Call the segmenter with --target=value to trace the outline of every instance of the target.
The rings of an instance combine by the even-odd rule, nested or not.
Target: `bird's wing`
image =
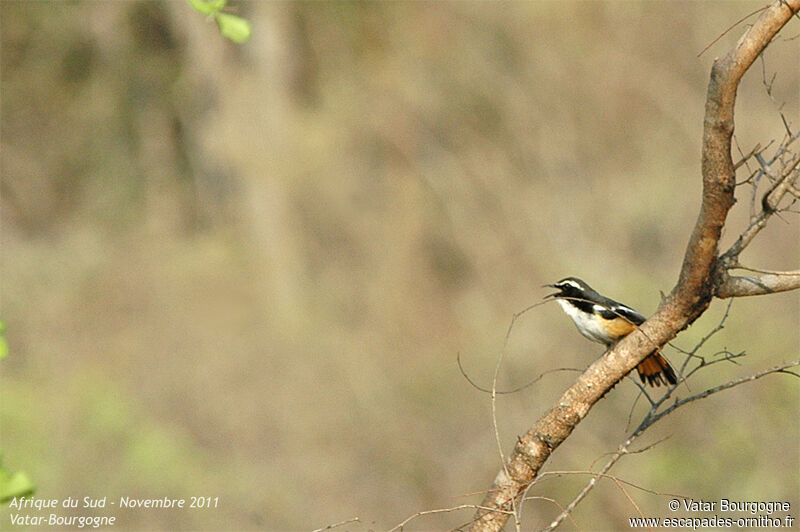
[[[640,325],[646,321],[645,317],[631,308],[619,303],[615,303],[612,305],[604,306],[596,305],[596,309],[603,318],[608,319],[612,319],[620,317],[636,325]]]

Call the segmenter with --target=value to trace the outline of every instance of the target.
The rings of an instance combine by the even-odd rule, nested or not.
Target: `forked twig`
[[[786,373],[800,378],[800,374],[788,370],[789,368],[800,366],[800,359],[790,362],[775,366],[746,377],[736,379],[680,400],[675,401],[672,405],[660,412],[655,413],[651,410],[639,426],[618,449],[600,471],[592,478],[567,507],[544,531],[551,531],[556,528],[594,487],[598,479],[609,471],[623,455],[630,454],[627,450],[631,443],[642,434],[649,427],[662,418],[684,405],[747,382],[751,382],[773,373]]]

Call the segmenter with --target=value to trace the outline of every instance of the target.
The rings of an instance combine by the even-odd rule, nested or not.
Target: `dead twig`
[[[789,368],[800,366],[800,359],[790,362],[775,366],[740,379],[736,379],[675,402],[663,411],[655,413],[651,411],[637,428],[618,449],[600,471],[593,476],[587,484],[570,503],[566,508],[544,531],[549,532],[558,527],[563,521],[596,485],[598,479],[607,474],[622,456],[633,453],[628,451],[629,446],[651,426],[659,420],[681,407],[692,402],[745,383],[754,381],[767,375],[779,373],[787,373],[800,378],[800,374],[790,371]]]
[[[342,526],[351,523],[357,522],[361,522],[359,517],[354,517],[337,523],[331,524],[321,528],[316,529],[312,532],[321,532]]]

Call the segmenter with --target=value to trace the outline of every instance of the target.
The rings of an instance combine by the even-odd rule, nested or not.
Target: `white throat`
[[[605,330],[601,327],[599,323],[592,319],[591,315],[581,310],[572,304],[567,300],[558,298],[558,302],[562,309],[572,320],[581,334],[592,341],[608,345],[611,342]]]

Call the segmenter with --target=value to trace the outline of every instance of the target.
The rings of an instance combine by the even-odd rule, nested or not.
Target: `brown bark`
[[[795,272],[785,272],[746,276],[728,276],[717,290],[716,296],[720,298],[739,297],[770,294],[785,291],[794,290],[800,288],[800,271]]]

